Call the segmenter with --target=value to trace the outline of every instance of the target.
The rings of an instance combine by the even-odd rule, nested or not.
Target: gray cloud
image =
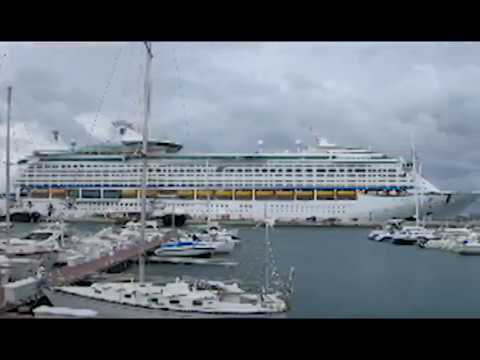
[[[333,142],[348,145],[368,146],[397,155],[409,156],[409,136],[413,135],[424,164],[424,172],[431,181],[442,188],[465,190],[479,189],[480,177],[477,164],[480,158],[477,141],[480,130],[480,85],[480,45],[475,43],[177,43],[154,43],[155,58],[153,64],[154,87],[151,132],[152,136],[171,139],[184,143],[186,151],[254,151],[258,139],[264,139],[266,149],[293,150],[296,138],[311,143],[310,126]],[[52,129],[59,129],[66,142],[75,137],[79,143],[92,143],[91,131],[106,140],[104,128],[110,120],[125,119],[142,124],[142,106],[144,59],[143,45],[130,43],[20,44],[0,44],[0,54],[6,50],[9,58],[0,71],[0,87],[12,82],[15,93],[15,119],[34,129],[36,137],[48,141]],[[0,104],[4,114],[4,91],[0,89]]]

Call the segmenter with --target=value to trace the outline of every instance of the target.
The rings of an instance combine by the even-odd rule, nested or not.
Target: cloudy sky
[[[186,151],[243,152],[255,151],[257,141],[263,138],[266,150],[294,149],[295,140],[300,139],[306,144],[313,142],[310,128],[337,144],[368,146],[393,154],[408,154],[411,134],[424,164],[425,176],[443,190],[480,190],[480,146],[480,43],[312,43],[308,42],[288,43],[230,43],[172,42],[153,44],[154,58],[152,68],[154,85],[151,127],[151,137],[166,138],[183,143]],[[13,85],[13,153],[18,157],[37,148],[61,147],[75,139],[80,145],[109,140],[109,123],[114,120],[127,120],[141,125],[145,51],[142,43],[0,43],[0,155],[4,154],[6,85]],[[51,130],[60,130],[62,142],[53,144]]]

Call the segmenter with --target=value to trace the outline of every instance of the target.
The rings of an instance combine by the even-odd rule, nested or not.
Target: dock
[[[101,273],[107,272],[111,269],[119,266],[126,265],[131,262],[137,261],[138,256],[142,251],[147,261],[148,254],[170,238],[172,233],[168,233],[162,237],[153,241],[145,241],[134,245],[126,249],[119,249],[112,254],[88,261],[84,263],[73,266],[66,266],[48,271],[45,275],[46,282],[51,286],[60,286],[72,284],[80,281],[102,277],[107,278],[110,276]],[[25,289],[21,295],[13,301],[8,302],[5,295],[6,286],[14,286],[15,283],[8,283],[0,286],[0,316],[4,316],[8,312],[20,308],[27,303],[37,300],[41,297],[41,290],[38,286],[40,279],[34,281],[31,289]]]
[[[71,284],[82,280],[97,273],[107,271],[122,264],[125,264],[131,261],[135,261],[141,251],[146,256],[147,253],[159,247],[163,242],[167,241],[168,234],[164,237],[153,241],[140,243],[129,248],[117,250],[113,255],[106,256],[77,265],[69,267],[66,266],[49,272],[46,277],[48,283],[54,286],[59,286]]]

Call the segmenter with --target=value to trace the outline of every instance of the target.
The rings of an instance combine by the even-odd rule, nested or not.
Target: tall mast
[[[145,240],[146,210],[147,171],[148,139],[149,136],[148,125],[150,115],[151,97],[151,79],[150,77],[151,63],[153,56],[150,42],[144,42],[146,49],[146,58],[145,81],[144,85],[145,97],[144,119],[143,134],[143,147],[142,158],[143,162],[141,192],[141,234],[140,238],[142,242],[142,247]],[[139,280],[141,283],[145,281],[145,262],[143,250],[140,250],[139,263]]]
[[[211,221],[211,215],[210,211],[211,203],[210,191],[209,180],[209,159],[207,159],[206,162],[206,173],[207,191],[207,225],[210,225]]]
[[[10,217],[10,130],[11,110],[12,90],[12,86],[8,86],[7,91],[7,116],[6,123],[7,127],[6,134],[6,176],[5,199],[5,206],[7,233],[7,239],[9,239]]]
[[[419,186],[419,193],[420,191],[419,198],[419,208],[424,209],[424,186],[422,185],[423,186]],[[422,166],[422,162],[420,161],[418,161],[418,176],[420,180],[423,179],[422,174],[423,173]],[[421,216],[421,222],[423,227],[425,227],[426,223],[425,215],[425,211],[423,211],[423,216]]]
[[[270,223],[268,218],[267,217],[267,204],[264,204],[264,211],[265,233],[265,250],[264,271],[264,288],[266,293],[268,291],[269,283],[269,266],[268,268],[269,260],[268,256],[269,244],[269,231]]]
[[[416,226],[419,226],[419,220],[420,222],[419,215],[419,207],[418,186],[418,175],[417,170],[416,153],[414,144],[412,139],[411,145],[412,147],[412,160],[414,179],[414,185],[415,193],[414,191],[415,199],[415,208]]]

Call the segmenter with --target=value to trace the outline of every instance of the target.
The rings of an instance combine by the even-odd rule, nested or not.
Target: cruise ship
[[[316,145],[308,147],[299,147],[296,152],[281,152],[269,153],[257,148],[253,153],[182,153],[182,145],[171,141],[148,141],[148,171],[147,210],[150,217],[164,218],[165,224],[172,218],[181,225],[187,218],[202,219],[259,220],[266,215],[285,221],[332,221],[345,224],[374,224],[393,218],[409,218],[415,215],[415,187],[421,192],[422,212],[435,218],[454,216],[476,200],[477,194],[441,191],[421,176],[416,180],[411,161],[362,148],[336,145],[316,136]],[[74,144],[63,150],[37,151],[20,161],[21,173],[15,183],[18,207],[25,211],[75,218],[90,216],[112,217],[139,214],[141,209],[142,138],[132,125],[125,122],[115,122],[114,127],[118,138],[96,146],[78,147]]]

